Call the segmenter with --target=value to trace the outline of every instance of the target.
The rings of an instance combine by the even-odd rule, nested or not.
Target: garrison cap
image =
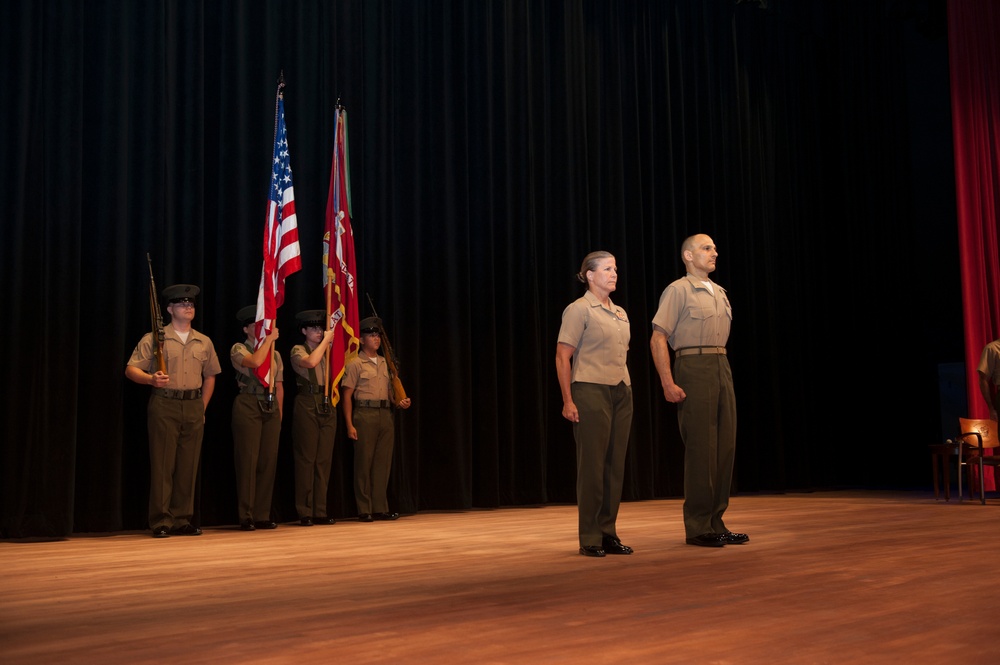
[[[296,322],[302,327],[320,326],[325,328],[326,310],[315,309],[313,310],[309,310],[301,311],[296,314]]]
[[[381,319],[377,317],[367,317],[360,322],[359,326],[361,334],[367,333],[380,332],[382,325]]]
[[[162,294],[164,298],[169,304],[171,303],[185,301],[194,302],[194,298],[200,293],[199,287],[191,284],[175,284],[167,287],[163,289]]]
[[[256,305],[248,305],[239,310],[236,315],[237,320],[243,325],[246,325],[250,323],[255,322],[257,309]]]

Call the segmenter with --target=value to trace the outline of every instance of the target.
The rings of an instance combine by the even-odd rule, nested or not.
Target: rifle
[[[400,402],[407,398],[406,393],[399,378],[396,360],[387,336],[372,302],[370,295],[366,293],[374,315],[380,321],[379,330],[391,383],[392,387],[392,392],[395,399],[394,404],[398,406]]]
[[[147,259],[150,274],[149,293],[150,308],[153,340],[155,340],[154,355],[157,361],[158,370],[162,373],[166,374],[166,368],[164,350],[165,335],[162,315],[158,298],[151,261],[150,255],[147,251]]]

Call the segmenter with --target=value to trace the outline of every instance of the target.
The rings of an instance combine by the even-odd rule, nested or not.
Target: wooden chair
[[[934,496],[937,501],[941,494],[941,485],[943,484],[944,497],[945,501],[950,501],[950,466],[953,460],[958,461],[960,456],[960,447],[971,448],[966,442],[957,436],[955,439],[948,439],[942,443],[929,444],[928,448],[931,454]],[[972,492],[975,485],[973,479],[973,469],[971,465],[959,463],[957,469],[959,475],[958,480],[958,500],[963,501],[963,480],[961,476],[964,467],[966,474],[966,485],[971,500]]]
[[[996,468],[1000,467],[1000,437],[998,437],[998,425],[997,421],[986,419],[975,419],[959,418],[961,436],[967,446],[959,446],[959,483],[961,483],[961,471],[963,464],[978,466],[980,498],[982,504],[986,504],[984,477],[984,467],[989,466],[994,467],[994,478],[997,474]],[[959,491],[961,497],[961,485]]]

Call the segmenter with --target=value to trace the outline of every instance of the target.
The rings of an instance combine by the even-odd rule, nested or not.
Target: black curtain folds
[[[204,525],[236,523],[230,408],[236,388],[227,350],[243,336],[234,313],[257,297],[278,77],[282,76],[304,269],[288,279],[278,350],[285,354],[301,338],[293,314],[322,306],[321,255],[336,103],[348,110],[352,209],[362,313],[382,316],[414,407],[399,414],[389,500],[399,512],[575,502],[574,444],[555,380],[554,353],[561,312],[583,288],[573,278],[586,252],[605,248],[616,255],[621,274],[614,300],[628,310],[633,334],[629,360],[636,406],[625,481],[626,501],[681,496],[683,452],[673,407],[664,401],[648,349],[650,322],[663,287],[682,273],[678,245],[690,233],[708,232],[721,250],[716,280],[728,289],[736,313],[730,347],[739,407],[737,491],[793,491],[842,486],[912,486],[926,482],[926,446],[939,438],[937,364],[961,359],[960,307],[947,108],[947,51],[935,3],[693,0],[518,2],[281,1],[151,2],[50,0],[7,4],[0,10],[4,237],[0,250],[5,303],[0,336],[8,363],[1,407],[5,426],[0,471],[0,528],[4,537],[145,529],[148,482],[145,413],[148,390],[124,379],[124,362],[148,326],[148,251],[160,286],[192,282],[202,287],[195,326],[213,338],[224,368],[207,415],[197,518]],[[290,383],[274,501],[275,519],[294,520]],[[329,499],[332,516],[352,516],[351,443],[339,432]],[[913,450],[913,464],[893,462],[900,453],[867,428],[872,414],[894,417],[893,444]],[[924,124],[929,107],[942,121]]]

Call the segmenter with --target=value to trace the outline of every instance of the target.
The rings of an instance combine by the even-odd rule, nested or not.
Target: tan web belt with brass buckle
[[[721,346],[695,346],[691,347],[683,347],[675,351],[675,357],[681,357],[689,355],[726,355],[726,348]]]

